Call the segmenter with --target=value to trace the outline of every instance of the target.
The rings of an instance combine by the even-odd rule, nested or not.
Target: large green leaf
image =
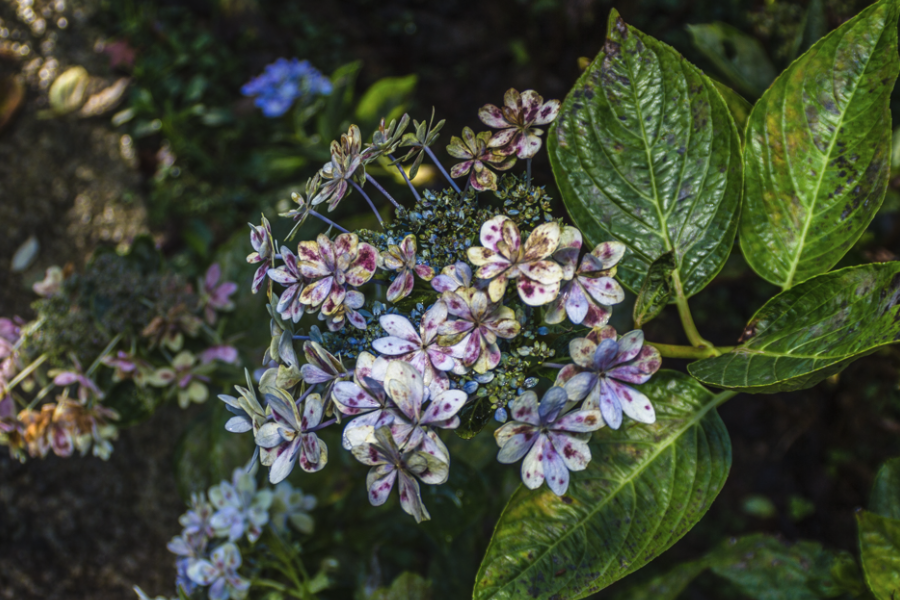
[[[898,71],[897,30],[898,0],[881,0],[821,40],[784,71],[753,108],[748,122],[744,160],[744,204],[740,232],[741,246],[749,264],[762,277],[786,289],[833,267],[864,231],[882,203],[889,176],[891,134],[889,100]]]
[[[713,80],[713,84],[722,96],[731,113],[733,119],[742,145],[744,141],[744,134],[749,116],[753,106],[739,94],[724,84]]]
[[[547,141],[555,177],[571,217],[592,245],[614,238],[625,243],[628,249],[617,270],[624,284],[637,293],[651,263],[669,250],[674,252],[677,264],[672,281],[690,297],[701,289],[719,272],[731,250],[739,216],[742,174],[739,137],[726,104],[711,81],[672,48],[627,25],[613,11],[606,44],[569,93]]]
[[[520,485],[501,515],[475,583],[475,600],[517,600],[521,598],[581,598],[610,584],[655,558],[693,527],[710,506],[725,482],[731,464],[731,447],[727,432],[715,409],[725,396],[715,396],[685,374],[664,370],[640,388],[653,402],[657,416],[656,424],[646,425],[630,421],[619,430],[604,429],[594,435],[591,445],[593,459],[586,470],[573,474],[567,495],[559,497],[545,487],[532,491]]]
[[[687,27],[695,47],[707,57],[728,79],[730,83],[754,98],[761,95],[776,77],[777,73],[760,42],[756,39],[725,23],[718,22],[708,24],[688,25]]]
[[[634,305],[633,313],[634,327],[640,329],[645,324],[657,316],[665,307],[672,295],[672,272],[676,266],[673,252],[667,252],[651,264]]]
[[[878,600],[896,600],[900,595],[900,520],[892,519],[867,511],[860,511],[857,515],[862,565],[865,576],[870,588]]]
[[[767,393],[805,389],[840,371],[854,360],[896,340],[900,334],[900,262],[850,267],[818,276],[772,298],[755,314],[744,331],[744,343],[730,353],[692,363],[688,368],[692,375],[706,384],[753,393]]]
[[[878,515],[894,519],[900,519],[900,458],[896,458],[886,462],[880,469],[876,477],[870,500],[870,509]]]

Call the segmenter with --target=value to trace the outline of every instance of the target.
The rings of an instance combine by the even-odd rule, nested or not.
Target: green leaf
[[[330,78],[333,87],[332,92],[328,97],[324,108],[317,118],[317,129],[320,136],[326,143],[340,135],[343,120],[348,116],[353,102],[356,78],[362,67],[362,61],[356,61],[343,65],[334,71]]]
[[[862,565],[866,580],[875,597],[881,600],[895,600],[900,594],[900,520],[885,517],[863,510],[857,514]]]
[[[742,339],[744,343],[731,352],[690,364],[687,369],[694,377],[709,385],[752,393],[769,393],[805,389],[840,371],[854,360],[896,340],[900,335],[900,261],[851,267],[818,276],[772,298],[756,313],[746,327]]]
[[[453,431],[462,439],[472,439],[481,431],[496,413],[489,395],[473,397],[459,412],[460,426]]]
[[[665,253],[652,263],[635,302],[633,313],[634,327],[638,329],[658,315],[669,301],[673,294],[672,283],[672,273],[676,267],[676,262],[672,251]]]
[[[760,96],[776,77],[777,73],[760,41],[725,23],[717,22],[710,24],[688,25],[687,27],[695,47],[715,65],[728,79],[730,83],[745,93],[755,98]]]
[[[528,598],[580,598],[605,587],[652,560],[690,530],[710,506],[724,484],[731,462],[731,447],[727,432],[714,408],[728,396],[715,396],[685,374],[664,370],[640,388],[654,404],[658,420],[652,426],[629,421],[619,430],[604,429],[594,435],[591,445],[593,459],[585,471],[573,473],[567,495],[558,497],[546,487],[532,491],[520,485],[509,501],[500,518],[477,577],[474,594],[475,600],[498,600]]]
[[[827,34],[828,30],[828,22],[823,0],[811,0],[808,5],[802,22],[794,41],[789,58],[792,60],[802,53],[807,51],[814,43]]]
[[[890,97],[900,64],[897,54],[897,19],[900,1],[884,0],[870,7],[821,40],[783,72],[752,109],[746,132],[744,198],[740,235],[741,247],[749,264],[760,276],[786,289],[832,268],[858,239],[880,207],[887,187],[891,156]]]
[[[900,519],[900,458],[896,458],[886,462],[877,473],[870,500],[869,506],[871,511],[881,516],[893,519]]]
[[[378,80],[364,93],[356,108],[356,117],[364,128],[375,127],[383,117],[388,125],[392,119],[399,119],[405,111],[407,105],[415,90],[417,83],[417,76],[413,74],[403,77],[389,77]]]
[[[736,92],[724,84],[714,80],[712,82],[724,100],[730,111],[738,133],[742,145],[743,147],[746,125],[752,108],[751,104]]]
[[[739,138],[726,104],[711,81],[672,48],[627,25],[613,12],[607,41],[601,51],[568,94],[547,142],[554,174],[568,212],[591,246],[613,238],[622,241],[629,248],[618,267],[618,275],[626,286],[637,293],[652,262],[672,250],[678,263],[672,279],[689,297],[701,289],[719,272],[731,250],[738,219],[742,173]]]
[[[373,593],[370,600],[431,600],[433,596],[431,582],[412,572],[404,572],[395,579],[389,588],[380,588]]]
[[[645,582],[627,589],[613,598],[616,600],[676,600],[693,580],[708,569],[707,560],[700,560],[683,563]]]

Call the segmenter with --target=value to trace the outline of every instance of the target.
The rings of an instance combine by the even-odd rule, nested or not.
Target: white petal
[[[390,314],[392,315],[383,315],[378,319],[382,327],[389,335],[421,345],[421,340],[418,333],[409,320],[402,316]]]
[[[525,457],[522,464],[521,473],[523,483],[530,489],[536,489],[542,485],[544,478],[543,454],[542,449],[544,436],[539,436],[539,438]]]
[[[562,458],[550,441],[548,437],[542,436],[543,463],[545,479],[551,490],[558,496],[564,495],[567,490],[569,482],[569,472]]]
[[[631,387],[610,379],[609,384],[615,391],[618,398],[622,411],[628,416],[634,420],[643,423],[653,423],[656,421],[654,408],[646,395]]]

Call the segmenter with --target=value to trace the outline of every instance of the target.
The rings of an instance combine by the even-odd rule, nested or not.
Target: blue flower
[[[319,95],[329,95],[333,89],[329,79],[316,69],[306,60],[300,61],[296,58],[289,60],[280,57],[276,62],[266,66],[264,72],[243,86],[241,90],[242,94],[249,97],[256,96],[255,103],[263,112],[266,117],[278,117],[284,114],[297,99],[308,101]]]

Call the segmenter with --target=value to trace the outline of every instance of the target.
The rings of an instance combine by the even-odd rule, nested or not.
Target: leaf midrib
[[[505,584],[487,598],[493,598],[507,587],[520,579],[523,575],[533,568],[550,552],[576,531],[582,529],[586,523],[620,493],[625,486],[640,476],[662,453],[679,440],[688,430],[696,425],[713,409],[735,394],[731,391],[727,391],[714,395],[704,389],[703,392],[711,396],[707,404],[681,427],[674,430],[676,434],[670,436],[667,443],[657,446],[657,450],[649,456],[641,467],[634,472],[632,476],[621,480],[616,488],[610,491],[604,500],[587,513],[585,517],[573,524],[552,544],[547,546],[527,567],[519,572]],[[503,519],[503,513],[499,519]],[[522,488],[521,483],[518,489]]]

